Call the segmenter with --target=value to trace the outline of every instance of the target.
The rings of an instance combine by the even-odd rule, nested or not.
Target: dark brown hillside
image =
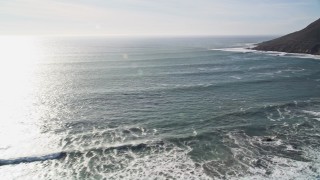
[[[309,25],[305,28],[301,30],[281,37],[270,41],[263,42],[259,44],[254,48],[252,48],[256,50],[269,51],[275,51],[293,53],[304,53],[309,54],[320,55],[320,19],[319,19]]]

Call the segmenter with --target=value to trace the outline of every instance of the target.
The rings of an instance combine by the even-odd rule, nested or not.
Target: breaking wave
[[[234,48],[228,48],[212,49],[210,50],[221,51],[233,52],[242,53],[254,53],[265,54],[274,56],[291,57],[302,58],[307,59],[305,58],[311,59],[315,59],[319,60],[320,58],[320,56],[318,55],[305,54],[297,53],[288,53],[284,52],[270,51],[262,51],[250,49],[253,47],[236,47]]]

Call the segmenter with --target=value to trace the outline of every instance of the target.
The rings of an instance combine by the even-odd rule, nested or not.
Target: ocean
[[[320,179],[320,57],[308,55],[253,51],[246,49],[256,43],[274,38],[265,36],[189,37],[94,37],[71,37],[58,36],[54,37],[0,37],[1,84],[0,121],[0,169],[1,179],[249,179]]]

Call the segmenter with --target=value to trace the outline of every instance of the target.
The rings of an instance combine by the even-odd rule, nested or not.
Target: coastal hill
[[[257,46],[253,48],[254,50],[271,51],[275,51],[293,53],[304,53],[309,54],[320,55],[320,19],[319,19],[309,25],[305,28],[301,30],[281,37],[268,41],[257,44]]]

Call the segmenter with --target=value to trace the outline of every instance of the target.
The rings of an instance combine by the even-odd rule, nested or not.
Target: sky
[[[0,0],[0,35],[280,35],[299,30],[303,28],[320,17],[320,0]]]

